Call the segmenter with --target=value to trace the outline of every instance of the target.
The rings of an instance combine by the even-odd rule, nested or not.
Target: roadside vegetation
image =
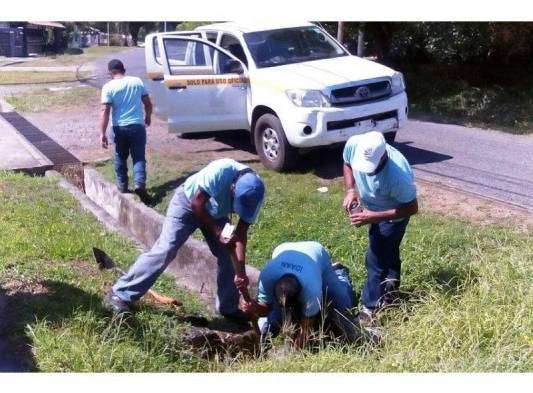
[[[451,124],[500,130],[515,134],[533,134],[533,114],[531,110],[533,103],[533,90],[527,87],[532,85],[533,79],[530,72],[525,71],[522,67],[498,67],[442,65],[409,65],[397,68],[404,71],[407,85],[407,91],[410,103],[410,117],[416,119]]]
[[[317,354],[308,352],[284,355],[258,361],[235,362],[230,369],[242,371],[531,371],[533,367],[533,294],[529,279],[533,273],[533,242],[529,233],[520,233],[511,229],[492,226],[483,227],[448,216],[436,216],[426,211],[412,218],[403,246],[402,300],[398,308],[385,312],[381,319],[384,341],[380,347],[326,348]],[[265,170],[258,164],[252,164],[266,181],[267,195],[258,223],[252,227],[248,248],[248,263],[260,268],[269,258],[274,247],[283,241],[318,240],[327,247],[334,259],[349,267],[356,292],[359,293],[364,282],[365,272],[363,257],[367,242],[366,228],[351,228],[340,208],[343,192],[341,180],[321,180],[304,169],[300,173],[280,174]],[[174,155],[150,154],[148,160],[148,189],[155,197],[156,209],[163,214],[175,188],[189,175],[208,163],[201,157],[190,159]],[[98,168],[108,180],[113,181],[113,169],[110,162]],[[318,193],[317,188],[327,185],[328,193]]]
[[[18,111],[29,113],[30,112],[36,112],[55,111],[59,112],[71,110],[79,110],[81,104],[85,109],[91,102],[96,102],[99,98],[100,90],[90,86],[76,86],[72,87],[66,86],[60,86],[55,90],[50,91],[50,88],[35,89],[29,91],[25,91],[15,95],[6,96],[5,100],[10,104]]]
[[[124,320],[112,317],[101,305],[101,299],[115,279],[117,274],[98,271],[92,256],[92,246],[106,250],[121,266],[126,267],[132,262],[138,251],[135,245],[106,230],[89,214],[83,211],[72,197],[58,188],[54,180],[0,172],[0,275],[1,279],[0,296],[5,292],[7,304],[4,315],[0,316],[1,324],[0,340],[10,338],[31,369],[50,372],[75,371],[79,372],[208,371],[212,366],[188,353],[181,342],[182,333],[187,326],[176,317],[183,313],[205,313],[204,308],[197,299],[177,287],[169,277],[163,277],[156,285],[157,290],[184,301],[184,309],[178,313],[147,303],[141,303],[140,310],[134,318]]]
[[[36,84],[58,83],[63,82],[76,82],[89,78],[89,73],[63,72],[56,71],[50,72],[25,71],[0,71],[0,85]]]
[[[95,60],[103,56],[127,50],[129,48],[122,46],[94,46],[89,48],[83,48],[81,53],[76,53],[54,54],[42,57],[35,60],[13,64],[15,66],[23,68],[24,67],[46,67],[69,66],[78,66]]]

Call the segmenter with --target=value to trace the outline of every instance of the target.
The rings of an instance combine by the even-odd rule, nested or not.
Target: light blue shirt
[[[307,317],[311,317],[319,313],[321,308],[323,279],[331,264],[331,259],[329,253],[320,243],[312,241],[304,241],[300,242],[291,242],[283,243],[275,249],[270,260],[261,272],[259,278],[257,299],[259,303],[266,304],[273,304],[275,300],[274,288],[277,281],[285,274],[295,274],[302,287],[299,300],[303,306],[302,311],[303,315]]]
[[[101,104],[110,104],[112,108],[112,122],[113,126],[125,126],[135,124],[144,124],[144,119],[143,106],[141,98],[148,94],[141,79],[137,77],[126,76],[111,80],[103,86],[101,94]]]
[[[233,208],[232,203],[233,200],[231,188],[232,183],[237,179],[240,171],[248,168],[247,166],[231,159],[225,158],[213,161],[198,172],[187,179],[184,184],[184,192],[188,199],[191,201],[200,187],[204,191],[211,196],[207,205],[207,209],[210,215],[214,218],[220,218],[229,216],[232,212]],[[250,224],[254,224],[256,216],[254,219]]]
[[[388,160],[384,167],[378,174],[371,176],[365,173],[356,171],[352,163],[355,158],[355,152],[358,136],[354,136],[349,139],[346,144],[343,153],[344,162],[350,165],[353,170],[353,174],[362,203],[371,211],[382,211],[396,208],[403,204],[413,201],[417,196],[413,172],[406,158],[395,148],[387,144],[386,149],[388,156]]]

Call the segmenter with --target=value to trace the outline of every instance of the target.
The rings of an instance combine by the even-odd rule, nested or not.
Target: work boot
[[[131,303],[124,301],[120,298],[111,290],[104,298],[104,307],[109,310],[116,314],[128,313],[132,312]]]
[[[142,203],[146,205],[150,205],[152,203],[152,199],[144,187],[136,187],[134,191],[135,194],[138,195]]]

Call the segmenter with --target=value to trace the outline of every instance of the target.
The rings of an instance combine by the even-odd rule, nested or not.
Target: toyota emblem
[[[366,86],[361,86],[355,90],[355,94],[354,95],[359,97],[362,98],[366,98],[368,97],[370,93],[370,89]]]

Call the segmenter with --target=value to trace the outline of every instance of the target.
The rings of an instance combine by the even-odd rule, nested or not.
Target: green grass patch
[[[66,82],[74,82],[85,79],[89,76],[87,73],[66,72],[48,72],[26,71],[2,71],[0,74],[0,85],[21,84],[40,84]]]
[[[38,59],[17,64],[14,66],[21,67],[28,67],[45,66],[49,67],[58,66],[77,66],[89,62],[106,55],[123,51],[129,49],[125,47],[109,46],[96,46],[88,48],[83,48],[83,54],[68,54],[50,55],[38,58]]]
[[[402,286],[404,297],[400,308],[386,313],[381,319],[385,342],[379,347],[364,346],[356,348],[325,348],[317,354],[301,352],[255,361],[247,360],[230,365],[232,370],[248,371],[533,371],[533,295],[530,280],[533,274],[533,241],[530,236],[507,228],[480,226],[453,218],[423,213],[412,218],[402,246],[403,271]],[[268,260],[275,246],[285,241],[317,240],[326,246],[335,260],[343,263],[349,267],[356,292],[360,292],[365,280],[364,253],[368,242],[366,228],[355,229],[349,225],[340,207],[343,195],[342,182],[338,180],[327,182],[329,191],[323,195],[315,190],[325,183],[309,173],[281,174],[265,170],[258,164],[253,164],[266,182],[267,196],[258,223],[252,227],[248,244],[248,263],[260,268]],[[187,176],[207,164],[201,157],[183,157],[148,153],[148,187],[153,194],[159,193],[157,208],[163,214],[174,189]],[[108,180],[113,181],[115,176],[110,162],[98,168]]]
[[[533,76],[529,71],[511,66],[507,67],[473,66],[419,65],[404,66],[399,67],[404,71],[406,79],[410,104],[410,116],[423,120],[457,124],[476,127],[496,129],[516,134],[533,134],[533,114],[531,110],[533,103]]]
[[[117,319],[104,309],[101,303],[102,297],[116,279],[116,273],[98,271],[92,256],[92,246],[104,249],[124,268],[131,264],[138,252],[134,244],[106,230],[89,214],[83,211],[70,195],[60,190],[53,179],[31,177],[0,172],[0,275],[3,289],[8,292],[6,317],[11,320],[10,337],[18,337],[22,348],[34,348],[30,356],[34,369],[44,371],[89,371],[93,372],[114,371],[206,371],[213,366],[190,355],[183,345],[181,333],[186,327],[173,312],[143,303],[135,317],[127,320]],[[171,278],[163,276],[156,283],[155,289],[184,301],[183,313],[207,313],[198,299],[176,286]]]
[[[5,97],[6,101],[16,108],[16,110],[23,112],[65,111],[85,106],[98,99],[100,91],[96,88],[87,86],[88,87],[75,87],[67,90],[53,91],[46,89],[39,89],[23,92],[18,94]]]

